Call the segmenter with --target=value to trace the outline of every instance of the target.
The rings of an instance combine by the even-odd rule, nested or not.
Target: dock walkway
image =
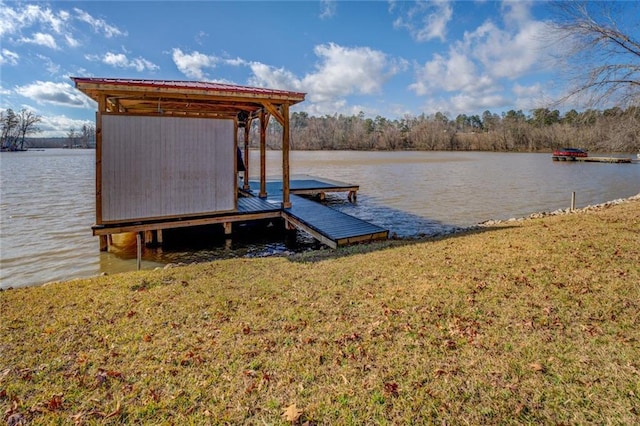
[[[354,217],[300,196],[291,195],[292,207],[283,210],[283,217],[287,222],[308,233],[321,242],[332,248],[339,246],[350,244],[384,239],[388,239],[388,230],[358,218]]]
[[[299,195],[318,195],[320,199],[324,199],[324,194],[332,192],[347,192],[349,201],[355,202],[358,185],[306,175],[296,175],[290,181],[290,187],[292,208],[283,209],[282,215],[286,222],[312,235],[315,239],[332,248],[354,243],[379,240],[388,238],[388,230],[363,220],[338,211],[322,204],[305,198]],[[282,189],[282,180],[269,180],[266,184],[269,199],[280,200]],[[259,188],[259,182],[250,180],[250,188]],[[255,196],[251,190],[248,195]]]
[[[357,197],[357,192],[359,189],[359,185],[339,181],[335,180],[307,175],[296,175],[291,177],[290,182],[290,193],[298,195],[317,195],[322,201],[327,193],[336,193],[347,192],[349,201],[355,202]],[[266,191],[269,196],[276,194],[281,195],[283,189],[281,179],[272,179],[266,181]],[[260,188],[260,182],[255,180],[249,180],[250,189]],[[248,195],[255,195],[253,190],[246,191],[240,190]]]

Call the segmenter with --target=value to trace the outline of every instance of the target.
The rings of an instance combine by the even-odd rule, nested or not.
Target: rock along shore
[[[630,197],[618,199],[599,204],[587,206],[583,208],[573,210],[569,208],[556,210],[551,212],[541,212],[533,213],[528,216],[517,218],[512,218],[504,220],[488,220],[477,225],[480,227],[491,226],[506,223],[518,222],[533,219],[538,219],[550,216],[564,215],[569,214],[574,214],[600,210],[612,207],[613,206],[625,203],[640,200],[640,193]]]

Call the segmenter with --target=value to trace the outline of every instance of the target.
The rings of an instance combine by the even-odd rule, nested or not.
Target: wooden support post
[[[282,156],[283,195],[282,204],[283,209],[291,208],[290,195],[290,167],[289,160],[290,138],[289,113],[289,108],[288,104],[283,104],[281,113],[284,119],[282,125],[283,125]]]
[[[572,191],[571,200],[570,211],[572,211],[572,213],[575,209],[576,195],[575,190],[573,193]]]
[[[243,189],[246,190],[250,189],[249,180],[249,140],[250,128],[251,120],[248,120],[245,126],[244,130],[244,160],[245,170],[243,178],[244,178]]]
[[[224,230],[224,234],[227,235],[231,235],[232,233],[232,222],[227,222],[223,223]]]
[[[137,260],[136,264],[138,272],[141,268],[142,248],[142,234],[143,233],[139,232],[136,234],[137,254]]]
[[[152,245],[154,241],[153,238],[153,231],[151,230],[146,230],[148,231],[144,231],[143,237],[144,235],[144,241],[143,241],[146,246]]]
[[[99,237],[100,247],[100,251],[108,251],[109,244],[109,240],[107,235],[100,235]]]
[[[357,199],[357,191],[352,191],[354,190],[350,191],[349,190],[348,197],[348,201],[355,203]]]
[[[159,246],[160,244],[160,247],[163,243],[163,233],[162,229],[158,229],[157,231],[156,229],[156,240]]]
[[[268,123],[270,116],[262,109],[260,113],[260,185],[259,198],[267,198],[266,185],[266,131]]]

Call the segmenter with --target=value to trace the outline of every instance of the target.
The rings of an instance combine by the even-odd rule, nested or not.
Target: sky
[[[70,76],[89,77],[208,81],[306,92],[306,100],[291,109],[317,116],[341,114],[393,119],[441,112],[454,119],[458,114],[481,114],[486,110],[499,114],[512,109],[527,113],[563,93],[552,58],[557,52],[544,36],[549,16],[545,1],[307,1],[73,1],[31,2],[0,0],[0,109],[31,110],[42,117],[40,137],[63,137],[95,119],[96,103],[74,88]]]

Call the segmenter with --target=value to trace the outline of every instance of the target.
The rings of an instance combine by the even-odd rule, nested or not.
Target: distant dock
[[[634,161],[630,158],[618,157],[584,157],[562,156],[552,156],[553,161],[566,161],[573,162],[571,161],[584,162],[611,163],[631,163]]]

